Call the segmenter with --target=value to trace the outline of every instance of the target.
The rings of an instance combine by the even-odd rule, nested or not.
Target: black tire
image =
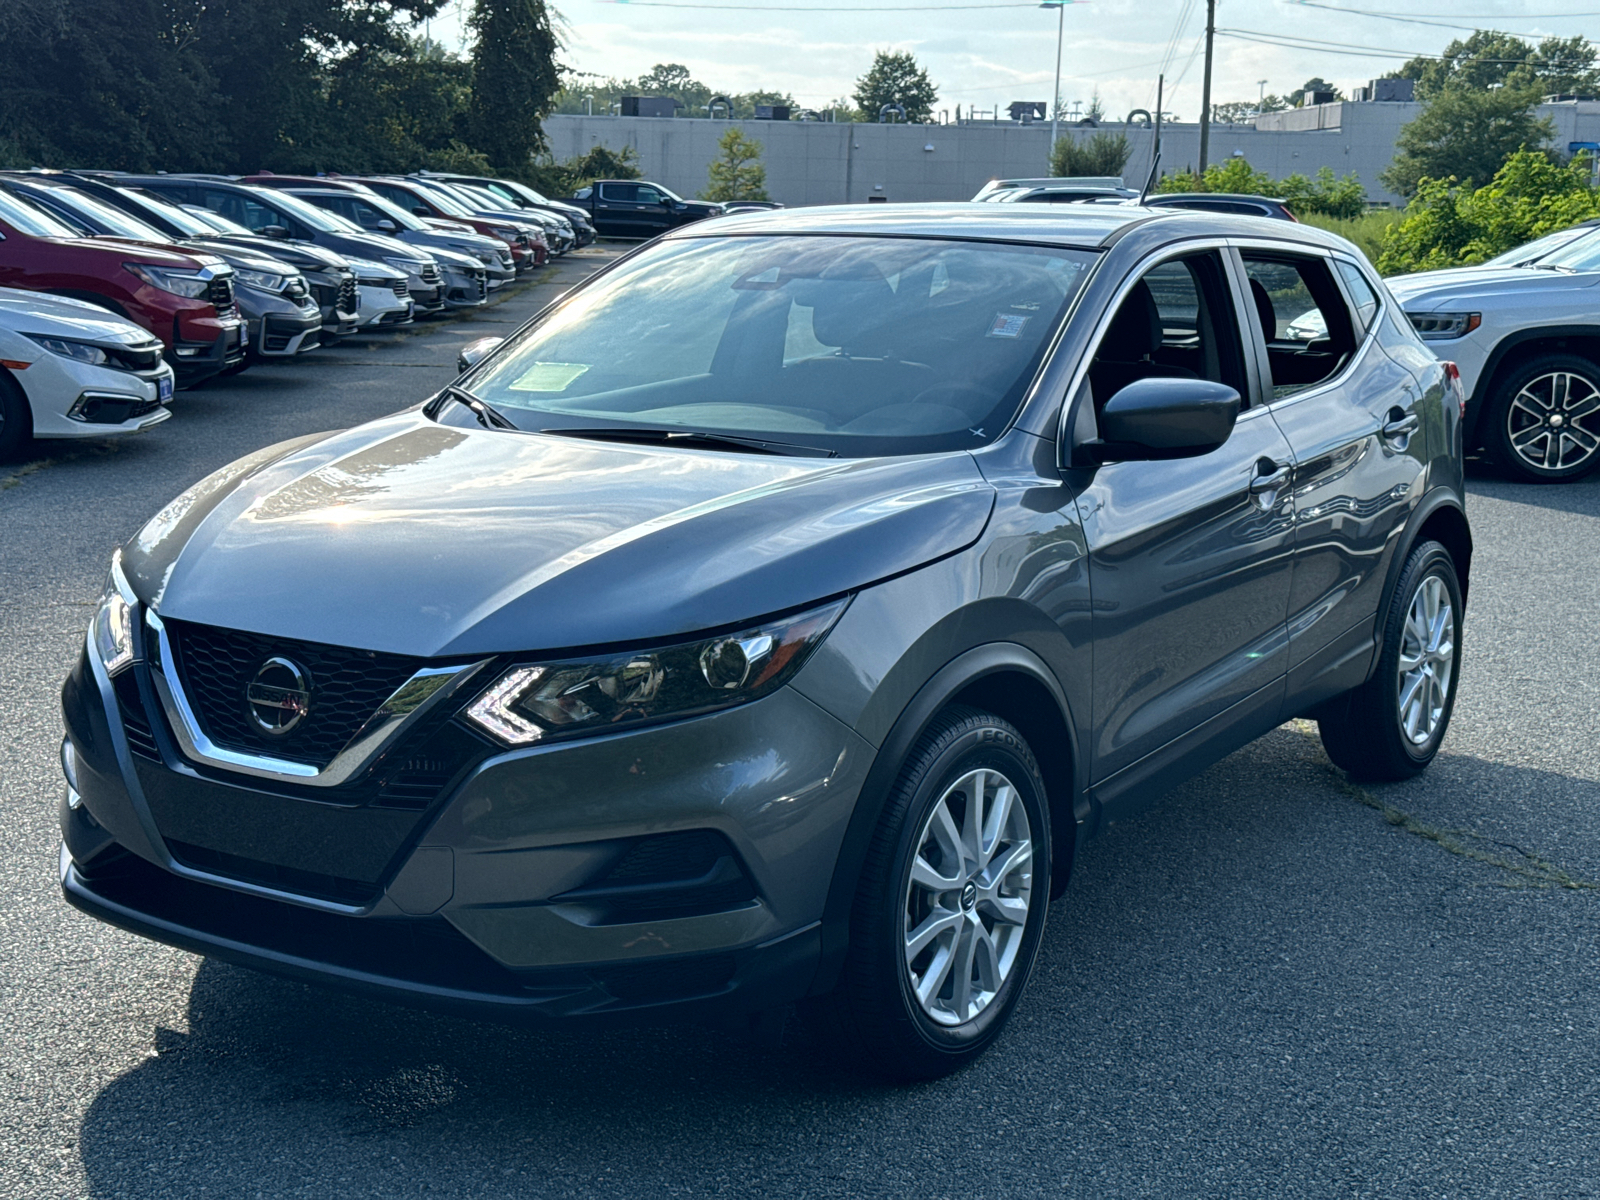
[[[7,461],[17,456],[31,443],[32,437],[31,409],[21,388],[5,369],[0,369],[0,462]]]
[[[1433,540],[1416,545],[1408,557],[1380,627],[1382,639],[1376,670],[1366,684],[1324,706],[1318,714],[1320,737],[1329,758],[1354,778],[1373,782],[1406,780],[1420,773],[1434,758],[1447,732],[1460,679],[1462,619],[1465,610],[1453,561],[1443,545]],[[1416,730],[1427,735],[1420,742],[1407,735],[1401,704],[1401,655],[1405,650],[1407,617],[1429,579],[1439,580],[1449,601],[1450,672],[1436,724],[1429,732],[1419,723]]]
[[[1031,748],[1015,727],[991,714],[967,707],[952,707],[940,713],[910,751],[892,791],[867,854],[852,913],[850,946],[837,989],[814,1006],[811,1013],[850,1067],[899,1081],[937,1078],[961,1068],[982,1054],[1001,1032],[1025,986],[1037,954],[1049,902],[1051,841],[1045,787]],[[924,826],[949,793],[959,805],[961,793],[950,790],[979,767],[1003,774],[1027,819],[1032,852],[1026,917],[993,936],[1009,938],[1016,951],[999,987],[971,1020],[942,1025],[926,1012],[913,991],[912,968],[906,963],[906,915],[916,893],[909,893],[913,856],[924,850]],[[963,887],[956,911],[969,915],[954,920],[985,921],[985,901],[969,902]],[[995,840],[995,861],[1022,841]],[[943,987],[952,989],[958,973],[952,966]],[[981,972],[975,958],[968,966],[968,981]],[[962,941],[952,942],[948,958],[957,959]],[[1016,885],[1021,871],[1004,875]]]
[[[1590,359],[1570,354],[1546,354],[1521,363],[1497,376],[1484,411],[1479,439],[1500,468],[1517,479],[1530,482],[1562,482],[1580,478],[1600,466],[1600,366]],[[1555,449],[1554,465],[1544,465]],[[1596,407],[1582,411],[1591,402]],[[1570,410],[1582,413],[1574,418]]]

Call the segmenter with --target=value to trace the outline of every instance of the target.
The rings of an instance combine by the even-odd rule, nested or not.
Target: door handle
[[[1281,465],[1264,458],[1257,462],[1257,473],[1249,485],[1249,493],[1254,496],[1261,496],[1279,491],[1288,481],[1290,469],[1287,465]]]
[[[1386,440],[1397,441],[1407,436],[1416,430],[1421,422],[1415,413],[1392,417],[1382,426],[1381,433]],[[1400,410],[1391,410],[1392,414]]]

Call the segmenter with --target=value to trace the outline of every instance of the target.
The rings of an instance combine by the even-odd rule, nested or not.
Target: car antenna
[[[1143,206],[1148,196],[1158,180],[1161,152],[1161,125],[1164,79],[1164,75],[1158,75],[1158,92],[1154,131],[1154,146],[1151,169],[1138,200],[1138,205]]]

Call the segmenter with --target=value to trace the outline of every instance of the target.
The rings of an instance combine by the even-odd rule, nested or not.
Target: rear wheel
[[[1558,482],[1577,478],[1600,466],[1600,365],[1577,355],[1554,354],[1539,356],[1508,371],[1497,380],[1483,418],[1487,425],[1482,440],[1501,468],[1526,482]]]
[[[1449,725],[1458,686],[1463,602],[1453,562],[1443,544],[1429,540],[1416,547],[1408,557],[1381,628],[1383,638],[1377,669],[1367,684],[1327,704],[1318,715],[1320,736],[1330,760],[1357,779],[1395,781],[1410,778],[1425,769],[1436,754]]]
[[[1049,899],[1050,835],[1044,785],[1032,751],[1016,728],[989,713],[954,706],[939,715],[909,754],[869,849],[852,917],[850,949],[839,987],[821,1003],[827,1028],[854,1064],[895,1079],[929,1079],[949,1073],[976,1059],[998,1036],[1024,989],[1037,953]]]

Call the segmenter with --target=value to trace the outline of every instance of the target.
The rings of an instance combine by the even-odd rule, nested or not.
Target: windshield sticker
[[[1021,335],[1030,318],[1024,315],[1009,313],[997,313],[993,322],[986,336],[998,338],[1017,338]]]
[[[590,369],[589,365],[557,362],[535,362],[519,377],[507,387],[512,391],[555,393],[564,391],[578,378]]]

